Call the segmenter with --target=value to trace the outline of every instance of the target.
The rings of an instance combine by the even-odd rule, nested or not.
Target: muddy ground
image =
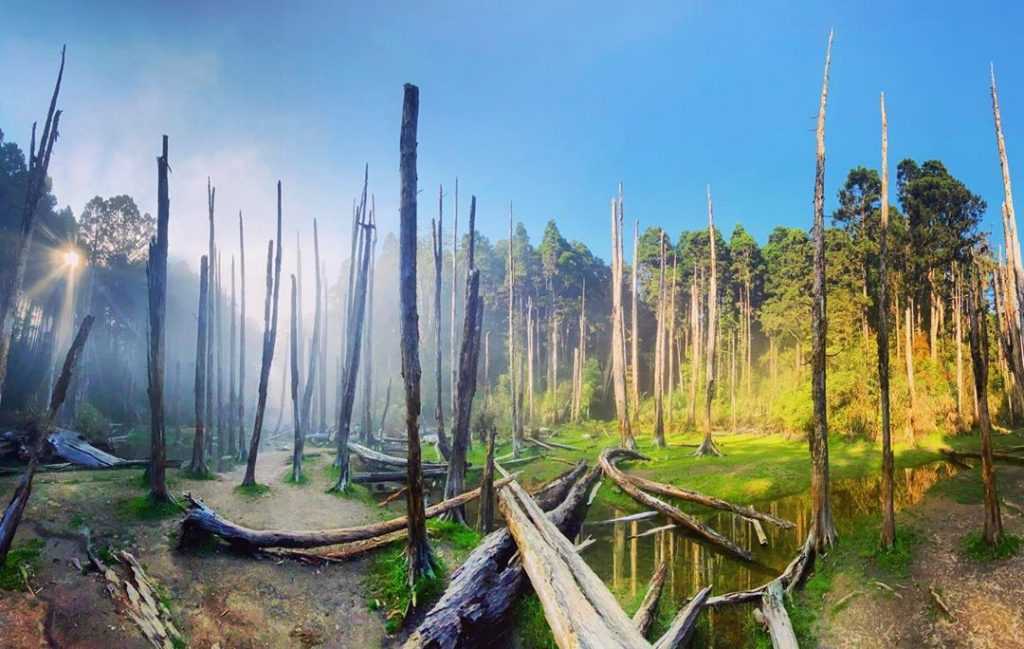
[[[5,649],[52,647],[143,649],[150,646],[132,621],[118,612],[99,574],[80,571],[74,562],[87,565],[82,529],[88,528],[96,548],[126,549],[137,557],[151,577],[164,587],[176,625],[184,631],[190,647],[233,649],[295,647],[357,648],[381,646],[384,634],[381,616],[367,609],[363,588],[367,559],[318,568],[287,561],[256,560],[219,550],[179,551],[176,546],[180,516],[141,521],[130,500],[146,493],[140,482],[141,471],[41,473],[15,544],[38,538],[44,542],[39,567],[28,583],[36,594],[0,591],[0,645]],[[263,452],[257,468],[258,479],[271,485],[270,493],[256,497],[234,493],[245,467],[239,467],[216,480],[192,481],[171,472],[172,491],[197,494],[222,515],[251,527],[321,528],[349,526],[381,520],[381,510],[368,502],[325,494],[330,482],[324,471],[327,454],[308,466],[312,484],[297,486],[284,483],[289,452]],[[13,492],[14,478],[0,480],[0,494]]]

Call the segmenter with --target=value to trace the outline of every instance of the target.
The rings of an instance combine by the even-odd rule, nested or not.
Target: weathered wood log
[[[794,631],[783,601],[783,588],[780,580],[774,580],[768,584],[762,596],[761,609],[762,615],[769,632],[774,649],[799,649]]]
[[[789,529],[795,527],[794,523],[767,513],[760,512],[749,506],[737,505],[716,497],[685,489],[674,485],[656,482],[645,478],[628,474],[624,474],[629,481],[645,491],[702,505],[708,507],[734,513],[746,518],[766,522],[780,527]]]
[[[710,527],[663,501],[640,490],[614,464],[621,459],[647,459],[642,454],[625,449],[607,449],[600,455],[600,463],[606,475],[636,501],[663,514],[680,526],[714,545],[748,561],[752,559],[752,555]]]
[[[519,550],[523,566],[540,600],[555,641],[562,649],[581,647],[650,647],[600,579],[575,551],[574,547],[547,518],[519,485],[514,481],[499,491],[499,506]]]
[[[604,520],[591,523],[588,525],[602,525],[620,523],[645,520],[657,517],[660,513],[657,511],[647,511]]]
[[[711,590],[710,585],[700,590],[676,615],[669,629],[654,645],[654,649],[677,649],[684,647],[695,629],[699,613],[705,605]]]
[[[354,453],[361,459],[368,462],[389,466],[404,468],[409,464],[407,459],[379,452],[357,443],[349,441],[348,445],[348,449]],[[425,469],[446,469],[448,464],[436,463],[428,463],[424,462],[420,464]]]
[[[406,483],[408,474],[404,471],[383,471],[381,472],[376,472],[357,474],[353,474],[351,481],[356,484],[362,484],[388,482]],[[445,477],[446,473],[445,469],[437,468],[429,468],[423,470],[422,474],[424,478],[432,478],[436,479]]]
[[[676,524],[673,523],[649,529],[640,533],[628,536],[626,540],[637,538],[642,538],[678,528]]]
[[[645,595],[638,610],[634,614],[632,620],[642,635],[646,636],[656,617],[656,612],[668,570],[668,564],[662,560],[652,577]]]
[[[786,587],[787,593],[792,593],[802,582],[807,575],[815,557],[814,535],[812,531],[808,536],[801,550],[777,579]],[[743,591],[737,591],[709,598],[705,606],[712,607],[755,602],[759,600],[771,582],[759,587]]]
[[[757,519],[745,518],[753,527],[759,543],[761,546],[768,546],[768,540],[760,521]]]
[[[405,528],[408,519],[404,516],[377,523],[356,527],[304,531],[282,530],[256,530],[239,525],[223,518],[201,500],[187,493],[183,495],[188,505],[188,511],[182,523],[181,547],[192,545],[197,538],[206,535],[215,535],[240,550],[253,550],[267,548],[312,548],[353,542],[373,538]],[[438,503],[426,509],[425,517],[430,518],[471,501],[479,496],[480,490],[474,489],[458,496]],[[512,480],[506,478],[498,483],[504,484]]]
[[[526,583],[522,565],[511,561],[517,547],[507,529],[500,529],[488,535],[452,576],[448,588],[404,645],[404,649],[452,649],[489,643],[503,627],[500,623],[511,609]],[[555,479],[532,497],[542,510],[553,510],[548,516],[567,538],[573,538],[578,534],[587,510],[586,494],[602,476],[597,467],[581,478],[586,466],[581,462],[572,470]]]

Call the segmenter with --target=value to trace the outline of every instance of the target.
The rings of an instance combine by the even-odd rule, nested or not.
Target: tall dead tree
[[[459,374],[455,403],[452,453],[449,460],[444,494],[446,499],[456,496],[465,491],[466,455],[470,440],[470,422],[473,401],[476,390],[478,363],[483,314],[483,303],[479,294],[480,272],[475,267],[475,215],[476,203],[474,195],[471,199],[469,222],[469,239],[466,262],[467,274],[463,333],[459,361]],[[464,507],[451,509],[448,515],[451,519],[466,523]]]
[[[277,182],[277,207],[276,254],[273,240],[268,243],[266,293],[264,315],[265,326],[260,377],[257,406],[245,475],[242,486],[256,486],[255,472],[260,442],[269,381],[277,335],[279,295],[281,266],[282,198],[281,181]],[[273,257],[273,275],[271,271],[271,261]]]
[[[694,455],[722,455],[712,439],[712,406],[715,395],[716,383],[716,354],[718,318],[717,311],[718,293],[716,239],[713,218],[713,207],[710,186],[707,187],[707,197],[710,277],[707,294],[707,337],[705,359],[706,357],[706,393],[704,419],[704,438]]]
[[[0,402],[3,394],[16,313],[21,299],[28,258],[39,200],[47,190],[48,168],[53,148],[59,132],[59,123],[62,112],[56,109],[64,67],[66,47],[62,51],[58,74],[38,148],[36,144],[36,124],[33,123],[30,153],[28,161],[27,185],[20,223],[10,261],[13,271],[9,272],[7,285],[0,290]]]
[[[994,66],[990,66],[990,87],[994,124],[1003,183],[1004,196],[1003,207],[1004,231],[1007,236],[1006,241],[1008,263],[1012,270],[1011,276],[1018,310],[1014,315],[1018,318],[1017,327],[1021,327],[1019,307],[1024,301],[1024,267],[1022,267],[1020,243],[1018,238],[1015,211],[1013,199],[1011,177],[1003,130],[994,70]]]
[[[877,346],[882,436],[882,480],[881,484],[882,514],[881,545],[885,548],[891,548],[895,541],[894,486],[894,460],[891,437],[888,323],[888,217],[887,121],[884,92],[880,96],[881,124],[881,212],[879,236],[879,271],[877,327]],[[960,317],[958,312],[956,318],[958,342],[958,399],[960,394],[959,361]]]
[[[230,320],[229,343],[230,350],[228,368],[229,379],[228,400],[228,412],[226,416],[229,430],[227,449],[228,456],[233,458],[237,453],[240,420],[237,416],[237,388],[236,384],[237,334],[236,309],[237,303],[236,289],[235,262],[234,255],[231,259],[231,295],[229,315]]]
[[[348,336],[342,379],[342,386],[336,437],[337,458],[336,463],[339,469],[339,477],[331,491],[346,492],[350,485],[349,442],[355,395],[361,356],[366,307],[370,250],[370,240],[374,226],[366,220],[366,204],[364,200],[360,208],[360,219],[358,233],[359,241],[357,245],[359,256],[349,322],[346,327]]]
[[[825,274],[824,189],[825,161],[825,121],[833,32],[829,33],[816,131],[816,167],[814,191],[813,259],[814,269],[812,306],[812,372],[813,430],[809,438],[809,443],[813,466],[811,495],[812,503],[813,531],[816,549],[819,553],[827,551],[835,541],[836,531],[831,510],[830,495],[826,384],[826,365],[827,323]]]
[[[698,269],[695,261],[693,275],[691,281],[690,301],[691,353],[691,378],[689,399],[688,426],[695,426],[696,418],[696,409],[701,363],[701,342],[702,338],[700,296],[701,287],[698,281]]]
[[[420,377],[418,320],[416,290],[417,260],[417,178],[416,157],[419,98],[418,87],[405,83],[400,142],[400,167],[401,189],[400,216],[400,272],[401,346],[402,374],[405,386],[406,404],[406,425],[408,438],[407,483],[406,499],[407,505],[408,539],[406,551],[408,585],[412,593],[412,604],[416,604],[416,584],[422,577],[433,575],[436,565],[428,541],[426,531],[419,428],[420,402]]]
[[[970,343],[975,387],[978,398],[978,415],[981,440],[982,480],[984,488],[984,525],[983,536],[986,543],[994,547],[1001,543],[1003,536],[999,499],[997,491],[991,437],[991,426],[988,403],[988,360],[987,311],[984,298],[980,271],[976,264],[972,269],[968,297],[968,303],[970,323]]]
[[[238,400],[237,404],[238,434],[237,459],[244,461],[247,455],[245,441],[246,417],[245,401],[246,385],[245,377],[246,359],[246,316],[245,259],[244,230],[242,213],[240,210],[239,217],[240,282],[239,342],[238,377]]]
[[[611,200],[612,276],[612,304],[611,319],[612,329],[611,362],[614,393],[620,437],[620,447],[634,449],[636,445],[632,432],[626,388],[625,338],[622,308],[622,284],[623,278],[621,189],[620,196]]]
[[[218,251],[216,269],[216,292],[214,298],[217,302],[216,309],[216,405],[217,427],[217,468],[219,472],[225,470],[224,461],[225,454],[227,451],[226,438],[225,414],[223,396],[223,309],[223,294],[221,268],[222,256]]]
[[[215,426],[214,419],[215,391],[216,313],[217,288],[216,281],[217,251],[215,245],[215,223],[214,219],[215,205],[215,189],[212,185],[212,181],[208,176],[208,224],[209,292],[207,305],[208,311],[206,322],[207,326],[206,394],[205,403],[206,408],[205,417],[207,428],[205,441],[207,454],[212,454],[212,445],[214,437]]]
[[[150,240],[147,267],[149,340],[147,361],[150,411],[151,439],[149,475],[150,499],[157,502],[167,502],[172,501],[167,489],[165,474],[166,463],[164,401],[167,273],[169,206],[168,171],[168,138],[165,134],[162,139],[162,154],[157,160],[158,172],[158,203],[157,236]]]
[[[53,424],[65,399],[72,376],[92,327],[94,320],[93,315],[86,315],[65,358],[62,370],[52,392],[48,410],[41,420],[32,425],[34,437],[29,441],[30,454],[29,463],[15,490],[13,497],[0,518],[0,566],[4,565],[18,527],[31,494],[34,475]]]
[[[363,394],[364,398],[363,417],[364,421],[362,427],[364,437],[372,442],[373,438],[373,372],[374,368],[372,363],[373,343],[372,339],[373,329],[375,258],[375,252],[377,237],[375,214],[375,207],[371,207],[370,216],[370,223],[372,227],[372,239],[370,245],[370,258],[368,270],[369,275],[368,282],[366,320],[366,338],[363,375],[364,383]],[[376,202],[371,200],[371,206]]]
[[[534,369],[535,349],[537,330],[539,326],[535,319],[534,313],[535,311],[533,303],[532,296],[527,296],[526,323],[526,368],[527,419],[533,421],[535,416],[534,403],[535,390],[534,383]]]
[[[438,220],[432,220],[432,246],[434,269],[434,307],[435,377],[436,399],[435,416],[438,439],[438,449],[446,462],[449,458],[451,450],[445,433],[444,418],[444,395],[441,304],[442,300],[443,244],[443,185],[439,188],[438,203]],[[454,305],[452,311],[454,317]]]
[[[293,433],[294,439],[293,446],[292,481],[299,484],[302,479],[302,458],[304,442],[300,398],[300,368],[298,363],[299,351],[298,316],[297,283],[296,277],[293,273],[291,277],[290,344],[290,393],[292,402],[293,422]]]
[[[667,311],[666,306],[665,263],[666,251],[664,230],[661,230],[659,241],[659,274],[655,353],[653,390],[654,388],[654,432],[655,444],[660,448],[665,448],[664,421],[664,363],[666,320]],[[634,261],[634,269],[638,263],[635,256]]]
[[[521,429],[519,421],[520,415],[518,407],[518,394],[516,384],[516,368],[514,314],[515,292],[515,264],[513,242],[513,218],[512,207],[510,202],[509,211],[508,263],[507,267],[508,285],[508,373],[510,388],[513,456],[518,457],[521,451],[522,445]]]
[[[197,341],[196,352],[194,393],[195,411],[195,430],[193,442],[192,457],[188,471],[195,476],[206,476],[209,472],[205,458],[205,422],[206,362],[208,301],[209,287],[209,265],[207,256],[203,255],[201,259]]]
[[[319,366],[319,410],[317,431],[326,435],[327,409],[327,337],[329,330],[328,288],[327,284],[326,263],[321,261],[320,274],[325,283],[321,302],[323,326],[320,338],[319,353],[320,357]],[[368,311],[372,314],[372,289],[373,257],[371,253],[370,305]],[[371,381],[367,380],[367,393],[371,396],[370,400],[372,401]]]
[[[452,235],[452,268],[450,320],[449,354],[450,368],[450,392],[451,398],[450,411],[453,417],[457,406],[457,395],[458,367],[456,351],[457,347],[457,328],[456,323],[458,287],[457,257],[459,244],[458,237],[459,224],[458,219],[458,177],[455,181],[454,212],[454,217]]]
[[[634,220],[631,291],[631,376],[632,414],[634,418],[638,416],[640,406],[639,389],[639,336],[638,313],[638,296],[639,220]],[[620,183],[619,211],[623,211],[622,188]]]
[[[667,381],[667,400],[666,417],[667,423],[671,426],[673,418],[673,398],[675,378],[674,364],[676,344],[676,321],[677,315],[676,306],[677,258],[673,252],[672,276],[669,289],[670,293],[667,340],[668,344],[666,350],[668,366],[666,371]]]

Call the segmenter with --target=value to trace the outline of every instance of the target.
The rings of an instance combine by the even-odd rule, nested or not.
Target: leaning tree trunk
[[[416,139],[419,103],[419,89],[411,84],[405,84],[400,144],[401,201],[400,206],[400,286],[402,374],[405,386],[406,402],[406,425],[408,438],[407,493],[408,542],[406,551],[408,564],[408,585],[412,592],[412,604],[416,604],[416,583],[423,577],[433,575],[436,566],[427,538],[425,521],[419,428],[420,402],[420,376],[418,320],[416,290],[417,260],[417,198]]]
[[[833,34],[829,34],[816,132],[817,144],[817,156],[814,193],[814,268],[812,322],[812,365],[813,369],[812,386],[814,429],[809,438],[809,443],[813,466],[812,473],[812,511],[816,550],[820,553],[825,551],[834,543],[836,532],[832,516],[830,500],[826,384],[826,355],[827,321],[826,313],[824,203],[825,146],[825,118],[831,50]]]
[[[469,244],[467,260],[467,276],[463,332],[460,356],[452,451],[449,461],[444,495],[461,493],[465,488],[466,455],[469,444],[471,411],[476,389],[478,362],[483,313],[483,304],[479,294],[479,270],[474,267],[475,227],[475,195],[471,200],[469,223]],[[449,518],[466,523],[464,508],[458,507],[449,512]]]
[[[712,439],[712,404],[715,396],[716,382],[716,353],[718,317],[717,312],[718,289],[717,278],[716,240],[713,219],[713,206],[709,185],[707,191],[708,212],[709,256],[710,275],[707,298],[707,341],[705,355],[706,359],[706,393],[704,419],[704,439],[694,454],[700,456],[709,455],[722,455]]]
[[[201,259],[199,305],[198,310],[198,324],[196,354],[194,395],[195,409],[195,430],[193,442],[192,459],[188,471],[195,476],[205,476],[209,472],[205,459],[205,420],[204,416],[205,400],[207,329],[209,274],[208,257],[204,254]]]
[[[267,273],[267,287],[264,317],[265,327],[259,389],[256,414],[250,444],[248,461],[242,486],[252,486],[256,485],[255,470],[257,462],[270,374],[277,334],[278,311],[281,265],[282,196],[280,180],[277,185],[277,244],[275,256],[273,241],[268,242]],[[271,261],[273,255],[273,276],[271,272]]]
[[[882,518],[881,543],[884,548],[891,548],[895,540],[894,489],[894,460],[891,437],[888,324],[888,276],[887,272],[888,254],[888,176],[887,153],[887,122],[884,93],[880,96],[881,120],[881,219],[879,237],[879,270],[877,328],[877,343],[882,439]],[[960,362],[959,351],[960,319],[959,311],[956,315],[958,362],[958,411],[960,396]]]
[[[55,109],[63,74],[66,48],[62,48],[60,68],[49,106],[47,116],[37,151],[36,144],[36,123],[32,129],[32,137],[27,176],[27,186],[19,229],[15,241],[14,252],[10,258],[12,271],[8,275],[10,279],[0,292],[0,402],[2,398],[16,313],[22,296],[22,290],[33,233],[38,203],[48,188],[48,169],[53,147],[58,135],[61,111]]]
[[[995,475],[991,437],[991,426],[988,403],[988,361],[987,310],[985,306],[979,270],[975,266],[971,273],[969,292],[970,343],[975,387],[977,392],[982,464],[981,471],[984,488],[984,539],[989,545],[994,547],[1002,541],[1003,533]]]
[[[149,318],[148,391],[150,405],[151,443],[149,474],[150,498],[155,501],[164,502],[172,500],[167,489],[165,474],[165,433],[164,402],[166,305],[169,207],[168,174],[168,138],[165,134],[162,139],[162,153],[158,160],[158,204],[157,237],[150,241],[147,268]]]
[[[76,336],[66,356],[62,370],[52,393],[49,409],[44,418],[36,424],[35,438],[31,445],[31,454],[28,466],[16,489],[11,501],[0,518],[0,566],[4,565],[16,531],[28,502],[32,489],[32,482],[53,421],[59,412],[65,398],[71,378],[94,321],[93,315],[87,315],[83,320]]]

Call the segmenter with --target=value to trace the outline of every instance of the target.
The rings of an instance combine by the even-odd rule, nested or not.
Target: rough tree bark
[[[242,486],[252,486],[256,484],[255,471],[258,455],[267,395],[267,391],[277,334],[279,296],[281,265],[282,197],[281,181],[277,182],[277,209],[276,256],[273,241],[268,242],[267,273],[267,286],[264,315],[265,330],[256,414],[250,443],[247,467]],[[271,272],[271,259],[273,255],[273,276]]]
[[[37,150],[36,145],[36,124],[33,123],[30,153],[28,161],[27,188],[19,227],[11,260],[13,271],[9,273],[9,281],[0,293],[0,403],[3,394],[15,317],[22,293],[38,203],[47,188],[48,168],[54,144],[58,136],[60,118],[63,112],[56,109],[64,67],[66,46],[61,51],[61,60],[56,83],[50,102],[46,119]]]
[[[707,297],[707,338],[705,358],[706,358],[706,393],[704,419],[704,438],[701,444],[695,452],[696,456],[714,455],[718,456],[722,454],[714,442],[712,436],[712,404],[714,399],[716,386],[716,353],[718,316],[717,315],[717,303],[718,299],[716,239],[713,218],[713,208],[710,185],[707,189],[708,224],[709,242],[709,261],[710,273]]]
[[[880,97],[881,123],[881,215],[879,238],[879,271],[877,327],[877,344],[882,435],[882,482],[881,486],[882,514],[881,544],[885,548],[891,548],[895,540],[894,493],[894,460],[891,437],[888,324],[888,276],[887,272],[888,254],[888,175],[887,152],[887,121],[884,92]],[[960,393],[959,386],[959,357],[958,353],[958,397]],[[959,314],[957,314],[957,335],[959,336]]]
[[[812,506],[813,526],[817,552],[824,552],[834,543],[836,531],[832,516],[830,498],[826,387],[826,369],[827,317],[826,313],[824,203],[825,147],[825,119],[831,51],[833,36],[831,31],[828,40],[816,132],[817,145],[813,219],[814,264],[812,323],[812,388],[814,429],[809,438],[809,443],[813,466],[812,471]]]
[[[1003,531],[995,475],[991,437],[991,426],[988,403],[988,358],[987,311],[984,299],[980,271],[976,267],[971,269],[971,275],[968,296],[968,304],[970,324],[970,342],[975,388],[977,392],[982,464],[981,471],[984,488],[984,540],[991,546],[996,546],[1002,541]]]
[[[412,591],[412,602],[416,604],[415,584],[423,577],[433,575],[436,565],[427,538],[425,521],[419,428],[420,402],[420,377],[418,318],[416,292],[417,258],[416,254],[417,238],[417,135],[419,100],[419,89],[414,85],[405,83],[400,142],[400,169],[401,187],[400,218],[400,270],[401,348],[402,370],[406,399],[406,426],[408,438],[407,490],[406,495],[408,519],[407,568],[408,585]]]
[[[634,449],[636,444],[632,433],[626,389],[625,336],[622,309],[622,278],[623,274],[622,255],[622,240],[621,235],[622,225],[621,192],[620,197],[611,199],[612,277],[612,309],[611,313],[612,327],[611,362],[615,401],[620,437],[620,444],[623,448]]]
[[[149,341],[147,361],[151,435],[149,478],[150,499],[159,502],[172,501],[167,489],[165,474],[165,421],[164,412],[165,340],[169,207],[168,172],[168,138],[165,134],[162,139],[162,154],[157,160],[158,170],[158,203],[157,236],[149,242],[149,257],[147,263]]]
[[[195,429],[191,461],[188,471],[195,476],[203,476],[209,473],[205,458],[205,421],[204,416],[205,400],[207,329],[209,274],[208,257],[204,254],[201,259],[197,341],[196,353],[194,395],[195,409]]]
[[[1003,205],[1004,225],[1009,236],[1006,241],[1008,260],[1012,270],[1013,287],[1018,306],[1024,302],[1024,268],[1022,268],[1020,245],[1017,233],[1015,210],[1013,200],[1011,176],[1003,131],[994,71],[994,66],[990,66],[990,89],[992,101],[993,117],[1003,183],[1004,197]],[[1017,311],[1018,327],[1022,326],[1019,320],[1021,314]]]
[[[64,401],[71,378],[94,321],[93,315],[86,315],[66,356],[62,370],[52,393],[48,411],[43,419],[36,424],[35,437],[31,444],[31,453],[28,466],[0,520],[0,566],[4,565],[17,529],[31,494],[34,475],[38,467],[40,457],[51,427]]]

